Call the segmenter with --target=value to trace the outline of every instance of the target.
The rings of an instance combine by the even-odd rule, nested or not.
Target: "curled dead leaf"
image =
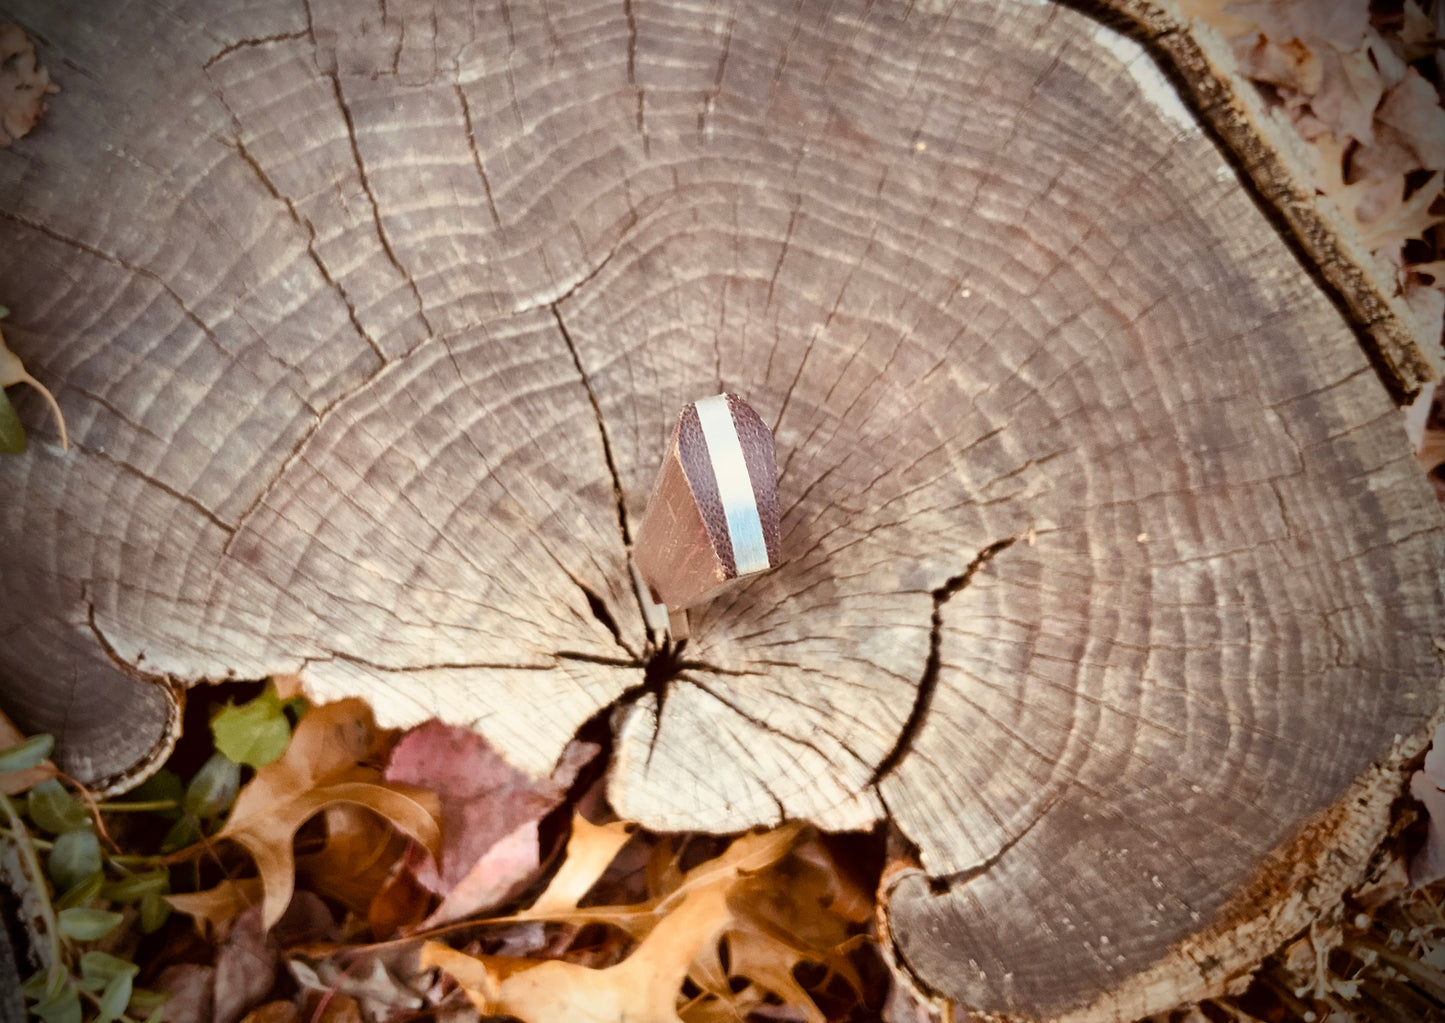
[[[293,794],[270,804],[247,805],[243,814],[240,800],[217,838],[233,840],[247,849],[255,861],[263,887],[263,925],[268,928],[281,918],[294,892],[296,868],[292,846],[296,831],[311,818],[334,804],[351,803],[373,811],[425,848],[433,851],[440,842],[435,795],[425,790],[382,784],[378,770],[359,766],[332,776],[335,780]]]
[[[27,384],[41,394],[49,406],[59,430],[62,450],[68,449],[68,436],[64,418],[58,403],[50,391],[27,371],[19,358],[6,345],[3,334],[0,334],[0,389],[18,384]],[[0,27],[0,40],[2,40],[5,30],[14,26]],[[0,145],[4,144],[4,130],[0,128]],[[4,402],[8,409],[8,400],[0,393],[0,402]],[[20,439],[20,448],[24,446],[22,433]]]
[[[869,892],[848,880],[816,836],[795,825],[736,839],[716,856],[682,871],[671,843],[659,842],[668,866],[651,865],[651,895],[641,903],[624,905],[580,905],[630,836],[620,825],[592,825],[578,817],[562,868],[532,908],[491,922],[542,920],[572,924],[604,923],[624,930],[637,944],[623,960],[599,969],[573,961],[468,955],[433,941],[420,954],[424,966],[441,968],[460,985],[473,1005],[483,1013],[512,1015],[528,1023],[547,1020],[611,1021],[625,1019],[639,1023],[703,1023],[746,1018],[783,1000],[797,1019],[820,1023],[830,1018],[816,1005],[816,993],[830,977],[859,993],[865,985],[849,955],[864,941],[873,905]],[[811,962],[822,979],[818,985],[802,983],[797,969]]]
[[[17,24],[0,25],[0,147],[8,146],[31,131],[47,108],[44,97],[59,91],[59,87],[51,82],[48,71],[38,63],[33,43]]]
[[[226,880],[212,888],[199,892],[166,895],[164,900],[175,910],[191,916],[198,931],[206,938],[223,932],[230,923],[248,909],[260,903],[262,895],[262,884],[258,877],[236,880]]]
[[[596,825],[579,815],[574,817],[572,829],[561,866],[544,891],[527,911],[526,916],[535,919],[548,919],[553,914],[570,911],[576,908],[631,837],[631,828],[620,822]]]
[[[373,901],[388,885],[409,845],[408,839],[375,813],[356,804],[340,803],[322,810],[325,826],[324,843],[318,851],[298,856],[296,864],[297,879],[300,886],[341,904],[360,917],[368,917]]]
[[[375,763],[382,752],[370,709],[360,700],[347,700],[312,708],[301,720],[282,758],[260,769],[237,797],[228,820],[216,838],[233,840],[247,850],[257,866],[262,894],[262,927],[269,929],[283,915],[295,889],[297,868],[293,847],[296,831],[312,817],[343,804],[368,810],[433,854],[440,844],[439,809],[436,794],[414,786],[386,782]],[[323,857],[321,864],[373,873],[376,862],[357,853],[357,835],[345,831],[355,818],[333,815],[332,822],[342,828],[330,858]],[[234,892],[216,894],[210,901],[171,903],[189,913],[188,904],[217,915],[234,903]],[[330,884],[338,888],[344,879],[332,877]],[[199,892],[191,901],[209,894]]]
[[[513,1015],[527,1023],[546,1023],[562,1019],[584,1023],[613,1023],[624,1018],[632,1023],[681,1023],[676,1007],[680,990],[693,960],[704,947],[716,941],[731,917],[723,885],[708,885],[692,891],[656,924],[646,939],[620,964],[599,970],[555,960],[544,961],[475,957],[481,971],[469,967],[463,971],[454,951],[429,941],[422,951],[422,964],[444,968],[462,985],[472,1003],[483,1013]]]

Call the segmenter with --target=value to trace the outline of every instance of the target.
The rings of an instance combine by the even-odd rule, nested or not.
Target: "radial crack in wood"
[[[22,394],[17,408],[42,442],[1,464],[0,700],[23,728],[58,732],[66,768],[104,786],[138,774],[175,731],[175,684],[298,671],[315,697],[365,694],[390,725],[437,717],[474,726],[519,766],[545,774],[579,725],[617,703],[610,797],[623,814],[653,827],[730,831],[791,817],[859,829],[888,817],[917,845],[922,871],[895,875],[886,920],[901,964],[921,984],[989,1015],[1126,1020],[1217,989],[1340,892],[1381,831],[1403,759],[1420,748],[1441,704],[1442,523],[1381,386],[1342,315],[1217,148],[1138,44],[1069,7],[989,0],[913,4],[464,3],[400,0],[366,10],[338,0],[190,1],[144,24],[110,7],[24,0],[5,9],[40,41],[47,67],[75,68],[39,129],[0,155],[0,255],[9,344],[58,395],[76,442],[69,455],[46,443],[44,410]],[[783,563],[693,613],[689,646],[656,648],[642,618],[627,551],[680,406],[720,391],[745,395],[776,436]],[[1173,54],[1189,37],[1151,21],[1144,32]]]

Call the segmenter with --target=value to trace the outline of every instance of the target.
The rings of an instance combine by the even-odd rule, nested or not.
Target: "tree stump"
[[[201,0],[151,8],[25,0],[7,5],[63,88],[38,130],[0,155],[6,337],[64,406],[73,443],[0,460],[4,707],[25,729],[57,732],[64,766],[106,788],[142,774],[177,728],[175,684],[296,672],[316,699],[362,693],[389,725],[437,717],[474,726],[520,767],[546,773],[578,726],[611,705],[617,738],[609,792],[620,813],[654,828],[730,831],[797,817],[840,830],[891,819],[917,847],[921,868],[892,876],[886,922],[898,965],[928,989],[1002,1017],[1124,1020],[1217,990],[1337,896],[1374,847],[1406,759],[1421,749],[1441,703],[1442,521],[1356,333],[1140,44],[1071,7],[1022,2],[749,4],[278,0],[242,6]],[[632,535],[680,406],[723,390],[746,396],[776,433],[783,564],[692,615],[692,638],[679,656],[647,633],[627,563]],[[45,439],[44,409],[19,394],[21,416]]]

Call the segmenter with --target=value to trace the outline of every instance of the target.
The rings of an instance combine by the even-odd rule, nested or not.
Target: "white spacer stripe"
[[[738,576],[765,570],[770,567],[755,494],[726,395],[718,395],[694,402],[696,408],[724,512]]]

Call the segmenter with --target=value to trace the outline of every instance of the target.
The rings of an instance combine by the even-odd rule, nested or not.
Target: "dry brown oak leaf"
[[[816,838],[794,825],[738,838],[716,857],[681,871],[677,851],[665,840],[657,850],[666,862],[650,865],[650,897],[636,905],[578,904],[579,898],[602,874],[628,835],[619,825],[595,826],[578,817],[559,873],[531,908],[493,922],[546,920],[576,925],[609,924],[638,942],[622,961],[597,969],[569,961],[468,955],[433,941],[422,947],[421,965],[440,967],[457,981],[480,1012],[540,1023],[563,1019],[601,1023],[624,1020],[636,1023],[706,1023],[747,1018],[772,995],[808,1023],[824,1023],[828,1018],[794,975],[802,961],[818,965],[856,999],[865,986],[847,953],[863,939],[859,927],[871,918],[871,901],[849,881]],[[691,981],[695,993],[684,996],[684,981]]]
[[[1441,703],[1442,522],[1390,404],[1350,329],[1144,51],[1080,11],[1043,3],[566,4],[391,0],[382,11],[329,0],[186,4],[144,24],[108,6],[23,1],[11,13],[74,67],[43,131],[0,154],[0,277],[15,296],[6,340],[56,390],[78,444],[68,456],[45,444],[0,464],[0,668],[5,709],[25,732],[57,731],[65,770],[113,784],[173,733],[169,689],[150,683],[298,673],[315,698],[364,693],[387,726],[437,718],[474,727],[519,769],[546,776],[580,725],[618,703],[609,796],[622,815],[657,829],[733,830],[790,817],[841,830],[891,818],[920,849],[921,870],[895,876],[887,917],[899,964],[924,985],[980,1010],[1026,1018],[1130,1019],[1218,989],[1340,894],[1382,831],[1403,758],[1420,749]],[[696,614],[681,662],[655,653],[630,584],[626,549],[679,406],[721,390],[745,394],[777,435],[785,563]],[[19,411],[43,438],[41,407]]]
[[[238,795],[216,839],[236,842],[250,854],[258,871],[261,890],[261,926],[267,930],[281,918],[291,900],[297,882],[297,862],[293,846],[296,833],[309,819],[330,810],[327,848],[312,856],[312,873],[318,863],[362,874],[366,865],[355,837],[361,823],[348,815],[335,815],[338,807],[359,807],[385,820],[434,856],[441,843],[439,798],[432,791],[384,779],[379,765],[369,763],[381,748],[370,710],[361,700],[350,699],[313,707],[303,716],[282,758],[259,769]],[[255,890],[229,879],[210,891],[167,897],[173,907],[196,917],[198,925],[216,922]],[[320,890],[350,903],[344,879],[326,871]],[[377,844],[386,848],[384,833]]]
[[[0,147],[8,146],[31,131],[48,108],[45,97],[60,90],[51,80],[48,70],[37,63],[34,45],[20,26],[15,24],[0,24]]]

